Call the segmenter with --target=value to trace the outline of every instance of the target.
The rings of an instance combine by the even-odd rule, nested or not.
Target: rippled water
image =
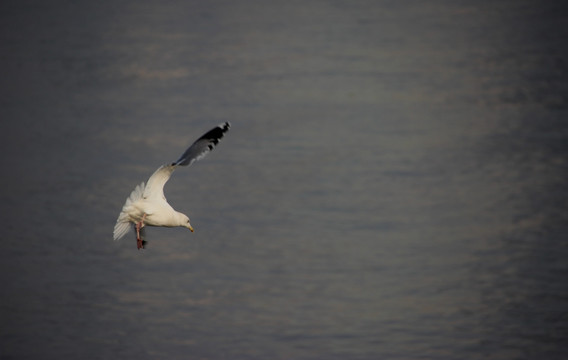
[[[568,8],[559,2],[508,1],[486,2],[299,1],[121,2],[22,2],[0,4],[2,142],[0,207],[2,216],[0,359],[10,359],[564,359],[568,354],[568,251],[566,237],[568,222],[567,29]],[[112,228],[126,196],[161,164],[176,159],[189,143],[211,127],[228,119],[233,127],[219,147],[203,161],[174,173],[165,194],[175,208],[189,215],[196,230],[149,228],[147,250],[137,252],[134,235],[113,243]]]

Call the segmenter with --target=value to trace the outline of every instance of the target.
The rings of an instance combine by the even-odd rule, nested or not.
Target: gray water
[[[568,357],[568,189],[565,182],[568,174],[568,6],[558,1],[216,1],[2,1],[0,6],[1,212],[0,283],[0,359],[564,359]],[[127,195],[161,164],[175,160],[193,140],[223,120],[232,122],[232,129],[214,151],[202,161],[176,172],[164,190],[172,206],[190,216],[195,234],[184,229],[148,228],[148,248],[138,252],[133,234],[115,243],[112,239],[113,224]]]

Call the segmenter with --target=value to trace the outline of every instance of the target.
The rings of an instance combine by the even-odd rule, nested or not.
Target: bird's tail
[[[124,236],[130,231],[131,227],[131,222],[128,213],[128,209],[130,208],[131,204],[141,199],[143,195],[145,187],[144,181],[135,188],[127,199],[121,211],[117,220],[114,228],[113,237],[115,241],[120,239]]]

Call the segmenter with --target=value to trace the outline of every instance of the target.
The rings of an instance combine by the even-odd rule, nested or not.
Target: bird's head
[[[180,214],[179,218],[180,218],[180,226],[188,228],[191,232],[194,232],[194,230],[190,223],[190,220],[188,216],[184,214],[180,213],[178,214]]]

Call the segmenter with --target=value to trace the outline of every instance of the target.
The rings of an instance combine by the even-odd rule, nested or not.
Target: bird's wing
[[[201,159],[215,147],[223,136],[230,129],[230,122],[226,122],[219,125],[206,133],[194,142],[180,157],[177,161],[171,164],[177,166],[186,166],[190,165],[194,162]]]
[[[143,196],[144,199],[165,199],[163,188],[166,182],[168,181],[176,167],[175,165],[163,165],[159,168],[150,176],[144,189]]]
[[[229,129],[231,124],[228,121],[212,129],[198,139],[182,154],[178,160],[170,164],[163,165],[154,172],[152,176],[148,180],[143,195],[145,199],[150,198],[161,199],[159,198],[165,199],[163,188],[165,184],[169,179],[174,170],[179,166],[189,166],[194,162],[201,159],[211,151],[218,144],[220,140]]]

